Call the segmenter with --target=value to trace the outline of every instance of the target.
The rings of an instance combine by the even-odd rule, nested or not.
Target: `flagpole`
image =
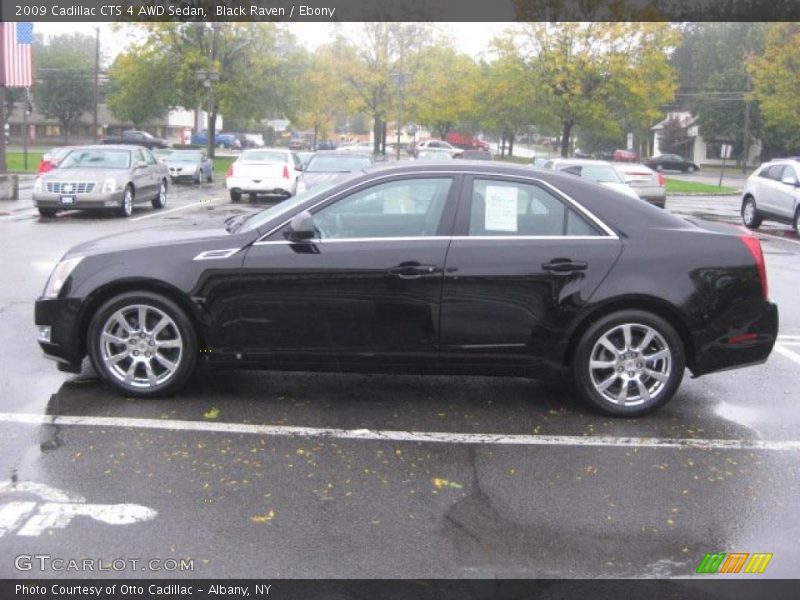
[[[25,88],[25,97],[23,107],[23,153],[24,171],[28,172],[28,143],[29,133],[28,129],[29,103],[29,88]]]
[[[6,114],[6,88],[3,81],[0,85],[0,174],[4,174],[7,172],[6,159],[6,136],[5,132]]]

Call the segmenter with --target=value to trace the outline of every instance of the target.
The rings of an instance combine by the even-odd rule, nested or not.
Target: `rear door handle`
[[[542,264],[542,269],[555,273],[559,273],[566,274],[579,271],[585,271],[588,267],[588,263],[580,261],[575,261],[565,258],[556,258],[547,263]]]
[[[402,263],[399,265],[389,270],[390,274],[401,279],[416,279],[426,275],[435,273],[440,269],[433,265],[423,265],[416,263]]]

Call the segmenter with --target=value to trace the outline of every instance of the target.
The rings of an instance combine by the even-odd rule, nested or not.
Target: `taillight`
[[[232,177],[234,174],[234,165],[232,164],[230,164],[226,172],[226,176],[228,177]]]
[[[656,173],[657,177],[658,184],[661,188],[665,186],[665,178],[663,174],[659,172]]]
[[[283,169],[283,178],[288,179],[290,177],[288,165],[284,164]]]
[[[765,301],[768,297],[768,286],[765,262],[760,242],[755,236],[749,235],[742,235],[740,238],[750,252],[754,259],[756,268],[761,284],[761,296]]]

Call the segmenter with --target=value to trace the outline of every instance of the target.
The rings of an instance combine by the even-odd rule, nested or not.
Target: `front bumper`
[[[293,183],[292,179],[276,178],[258,179],[243,177],[228,177],[226,180],[226,186],[228,190],[238,190],[245,193],[261,193],[290,194]]]
[[[34,205],[38,208],[85,209],[96,209],[115,208],[121,205],[124,194],[124,190],[120,190],[112,193],[95,192],[89,193],[68,195],[43,191],[39,192],[34,192],[33,197]],[[70,203],[65,203],[61,200],[66,197],[74,200]]]
[[[708,373],[762,363],[768,359],[777,338],[779,318],[777,305],[767,301],[753,301],[744,306],[735,307],[715,319],[713,326],[705,330],[696,341],[696,352],[695,363],[691,370],[695,377]]]
[[[83,340],[78,328],[81,302],[76,299],[55,299],[40,297],[35,301],[34,318],[36,327],[50,327],[49,341],[39,338],[38,343],[47,357],[59,362],[59,367],[70,371],[69,367],[79,366],[85,354]]]

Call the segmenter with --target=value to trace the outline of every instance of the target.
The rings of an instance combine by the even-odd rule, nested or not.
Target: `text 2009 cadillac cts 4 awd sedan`
[[[263,211],[215,224],[193,223],[182,229],[155,228],[100,239],[72,248],[55,268],[34,311],[41,347],[67,371],[75,371],[86,354],[102,377],[127,396],[152,397],[178,391],[199,363],[268,369],[483,374],[541,377],[568,373],[578,393],[595,408],[612,415],[637,416],[663,405],[675,394],[687,366],[695,376],[765,361],[774,345],[778,326],[777,307],[768,301],[766,271],[760,244],[754,237],[704,228],[641,201],[567,175],[475,162],[423,163],[372,170],[334,186],[310,191]]]

